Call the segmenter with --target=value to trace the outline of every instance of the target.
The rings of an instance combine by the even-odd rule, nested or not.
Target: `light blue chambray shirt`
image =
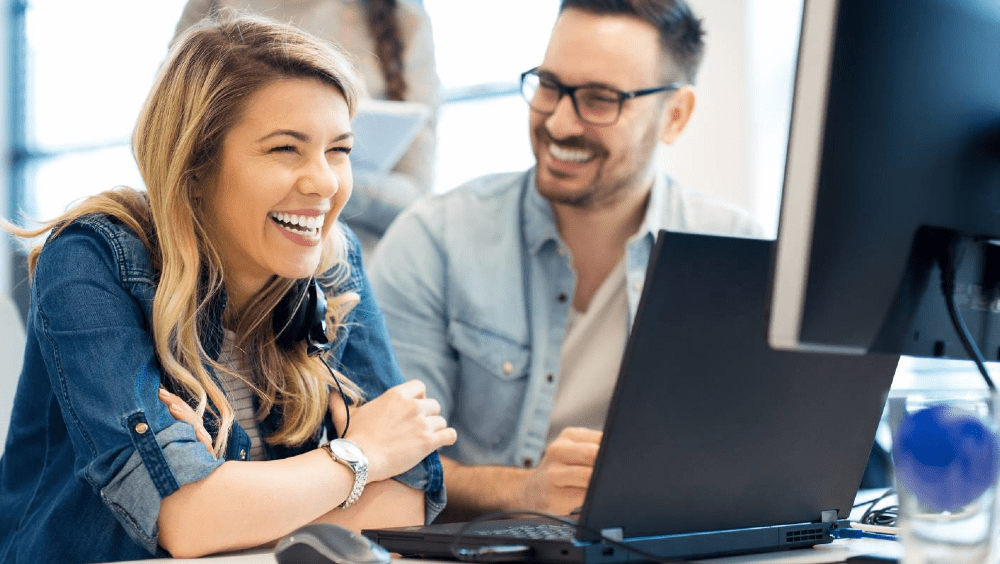
[[[533,169],[526,172],[485,176],[449,192],[422,199],[398,218],[385,235],[368,269],[375,293],[384,313],[404,377],[425,381],[429,394],[442,404],[442,413],[458,432],[458,442],[440,452],[464,464],[536,465],[544,451],[559,372],[560,353],[576,281],[568,250],[558,234],[551,204],[538,193]],[[630,328],[636,312],[655,235],[661,229],[760,237],[761,229],[745,211],[716,198],[682,190],[673,180],[661,173],[655,179],[643,224],[626,246],[626,268]]]

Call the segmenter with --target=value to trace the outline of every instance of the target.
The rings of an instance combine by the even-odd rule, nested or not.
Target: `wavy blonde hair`
[[[237,335],[234,346],[245,353],[254,378],[235,373],[210,358],[202,346],[200,317],[223,286],[224,274],[219,252],[206,231],[199,181],[215,178],[224,139],[241,117],[248,97],[275,81],[287,78],[317,78],[341,91],[353,118],[360,79],[342,51],[292,26],[257,16],[224,12],[193,26],[177,39],[141,111],[132,137],[133,153],[146,186],[146,192],[121,187],[88,198],[59,217],[30,230],[7,225],[9,230],[22,237],[37,237],[52,228],[54,238],[71,220],[90,214],[106,214],[117,218],[141,237],[160,276],[153,303],[152,335],[157,355],[169,382],[189,397],[199,415],[208,409],[218,430],[213,450],[222,456],[235,418],[232,406],[205,366],[245,380],[259,399],[258,422],[274,409],[279,409],[283,420],[277,431],[264,439],[271,445],[298,446],[317,433],[327,412],[330,389],[337,383],[322,359],[308,357],[304,344],[288,352],[276,346],[272,312],[296,281],[275,276],[240,312],[226,311],[226,323]],[[327,292],[350,275],[345,233],[335,228],[326,239],[316,275]],[[359,301],[353,292],[328,297],[328,330],[342,336],[345,316]],[[362,400],[360,388],[338,373],[346,395],[356,403]],[[29,252],[29,272],[33,272],[41,249],[40,244]]]

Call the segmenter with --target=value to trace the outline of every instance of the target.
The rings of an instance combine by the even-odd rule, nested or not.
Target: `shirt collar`
[[[523,210],[524,236],[529,251],[533,254],[537,254],[550,241],[557,244],[560,239],[557,229],[553,210],[550,202],[539,193],[536,182],[536,168],[533,167],[526,172],[524,182]]]
[[[644,218],[637,231],[629,240],[629,245],[644,238],[648,238],[651,244],[654,242],[661,225],[667,203],[667,199],[666,195],[668,184],[668,180],[665,174],[657,172],[654,175],[653,185],[648,200]]]
[[[545,244],[551,241],[558,243],[561,239],[558,233],[551,203],[538,192],[536,181],[536,168],[533,167],[526,172],[524,183],[523,216],[525,240],[531,253],[537,254]],[[665,174],[658,172],[654,174],[653,184],[642,223],[634,236],[629,239],[629,244],[647,237],[651,244],[655,239],[665,214],[668,199],[667,194],[669,181]]]

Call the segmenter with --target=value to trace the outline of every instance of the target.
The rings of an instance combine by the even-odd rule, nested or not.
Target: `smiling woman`
[[[420,383],[403,383],[381,315],[361,266],[358,240],[337,218],[351,194],[351,122],[357,78],[341,52],[296,29],[261,18],[224,16],[191,29],[176,42],[139,116],[132,145],[147,190],[120,188],[91,197],[35,230],[5,227],[24,238],[53,232],[29,257],[32,276],[27,345],[6,448],[0,463],[0,562],[111,561],[169,554],[188,557],[267,544],[307,523],[323,519],[353,528],[421,523],[434,517],[443,507],[441,468],[435,450],[456,438]],[[285,340],[286,328],[302,317],[308,325],[304,340]],[[67,533],[65,517],[83,515]],[[363,453],[345,460],[341,452]]]
[[[277,80],[249,97],[241,119],[225,138],[218,170],[206,188],[205,201],[206,230],[218,245],[231,305],[238,309],[276,274],[286,278],[307,278],[313,274],[320,262],[324,241],[351,194],[352,178],[349,156],[353,141],[349,110],[345,98],[336,87],[312,77]]]

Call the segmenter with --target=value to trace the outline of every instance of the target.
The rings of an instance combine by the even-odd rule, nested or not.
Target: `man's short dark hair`
[[[681,79],[693,84],[703,56],[704,48],[702,23],[684,0],[561,0],[560,13],[569,8],[576,9],[600,15],[624,15],[636,17],[654,26],[659,32],[661,50],[676,66],[683,76],[671,78]]]

